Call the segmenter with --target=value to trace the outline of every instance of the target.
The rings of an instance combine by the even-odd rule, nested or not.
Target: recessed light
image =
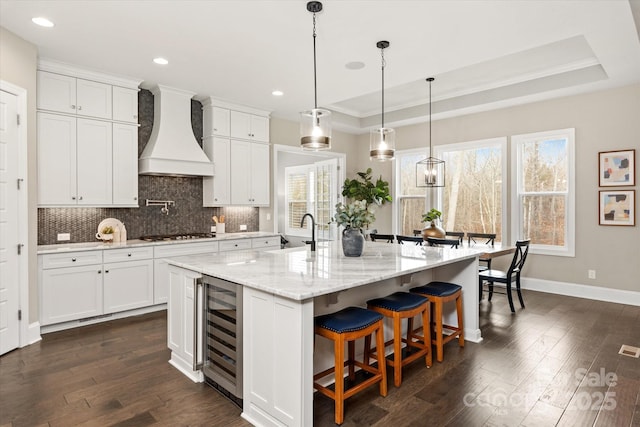
[[[365,67],[365,65],[363,62],[357,61],[352,61],[354,62],[349,62],[346,64],[345,65],[346,68],[352,70],[357,70],[361,69]]]
[[[283,96],[284,93],[282,91],[278,90],[274,90],[272,93],[273,96]]]
[[[160,57],[158,57],[153,59],[153,62],[160,65],[166,65],[169,63],[167,59]]]
[[[45,27],[52,27],[55,25],[49,19],[42,17],[34,17],[33,19],[32,17],[32,22],[40,26]]]

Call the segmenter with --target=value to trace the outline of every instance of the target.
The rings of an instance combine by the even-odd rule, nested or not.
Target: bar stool
[[[438,363],[443,361],[443,345],[457,337],[460,347],[464,347],[464,332],[462,302],[462,290],[461,286],[455,284],[444,282],[434,281],[426,285],[410,289],[410,292],[419,294],[428,297],[433,307],[432,314],[434,318],[433,322],[435,325],[435,337],[431,342],[436,345]],[[455,300],[456,306],[458,325],[457,327],[443,323],[443,309],[444,303]],[[454,332],[449,335],[444,335],[443,329],[445,328]]]
[[[394,368],[394,386],[399,387],[402,381],[402,367],[425,355],[426,367],[432,367],[431,337],[429,324],[430,320],[430,304],[428,298],[419,295],[402,292],[397,292],[386,297],[378,298],[367,301],[368,309],[375,311],[389,318],[393,318],[394,332],[393,339],[384,343],[384,347],[377,346],[375,350],[370,350],[370,337],[365,337],[365,361],[374,353],[384,355],[386,347],[393,344],[394,351],[393,360],[386,359],[387,364]],[[423,335],[417,335],[413,327],[413,317],[422,315],[423,331]],[[406,339],[402,337],[401,321],[408,318],[407,334]],[[405,356],[402,355],[402,343],[406,343]],[[412,353],[411,349],[418,349]]]
[[[368,337],[375,332],[377,345],[381,348],[384,344],[383,316],[373,311],[357,307],[349,307],[334,313],[315,317],[315,333],[329,339],[334,342],[334,366],[313,376],[314,388],[335,401],[335,424],[342,424],[344,417],[344,400],[372,385],[379,382],[380,394],[385,397],[387,393],[386,364],[385,366],[384,351],[377,356],[377,369],[369,364],[369,360],[365,358],[364,363],[355,360],[355,340],[361,338]],[[355,376],[355,365],[374,376],[344,391],[344,365],[349,367],[349,379],[353,380]],[[321,385],[315,381],[333,373],[335,374],[335,385],[333,390]],[[344,342],[348,342],[348,361],[344,361]]]

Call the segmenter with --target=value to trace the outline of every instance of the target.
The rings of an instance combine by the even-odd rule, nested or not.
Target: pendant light
[[[331,111],[318,108],[317,103],[316,48],[316,13],[322,11],[322,3],[318,1],[309,1],[307,4],[307,10],[313,13],[313,52],[314,74],[314,108],[310,110],[301,112],[300,119],[301,145],[303,149],[316,151],[330,149],[331,147]]]
[[[445,162],[432,156],[432,116],[431,87],[431,83],[435,80],[432,76],[426,79],[429,84],[429,150],[428,157],[420,161],[416,164],[416,183],[417,187],[445,187]]]
[[[382,92],[382,103],[381,124],[380,128],[371,130],[370,137],[370,159],[382,161],[391,160],[394,158],[395,148],[395,130],[391,128],[385,128],[384,123],[384,72],[386,64],[384,57],[384,49],[389,47],[390,43],[387,41],[380,41],[375,45],[381,50]]]

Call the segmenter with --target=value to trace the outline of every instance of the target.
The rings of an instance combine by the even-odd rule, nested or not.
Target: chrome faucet
[[[311,219],[312,225],[312,240],[310,241],[304,241],[305,244],[310,244],[311,246],[311,252],[315,252],[316,251],[315,230],[316,225],[315,220],[312,214],[309,213],[305,213],[302,218],[301,220],[300,227],[304,226],[305,219],[308,215]]]

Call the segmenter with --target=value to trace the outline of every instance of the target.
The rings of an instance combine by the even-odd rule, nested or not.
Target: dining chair
[[[447,236],[451,236],[459,238],[458,239],[460,244],[462,244],[464,239],[465,233],[466,232],[450,231],[445,231],[445,238],[447,238]]]
[[[461,246],[461,242],[457,238],[455,239],[438,238],[428,237],[427,240],[430,246],[434,246],[443,247],[448,245],[452,248],[456,248],[456,250],[460,244]]]
[[[474,244],[478,244],[489,245],[494,246],[495,242],[496,234],[494,233],[467,233],[468,245],[471,246]],[[479,271],[482,271],[491,269],[491,258],[484,258],[480,257],[479,261],[485,264],[479,266]]]
[[[394,241],[395,236],[392,234],[384,234],[370,233],[370,235],[371,241],[375,242],[377,241],[389,243],[393,243]]]
[[[518,240],[515,245],[516,249],[507,273],[501,270],[490,269],[479,272],[479,286],[480,298],[482,298],[484,280],[489,283],[489,294],[488,301],[492,300],[494,282],[506,284],[506,288],[509,305],[512,313],[515,313],[511,292],[512,288],[512,284],[515,280],[517,293],[521,308],[525,308],[521,292],[521,283],[520,279],[522,269],[526,260],[530,244],[530,240]]]
[[[416,246],[421,246],[425,240],[421,237],[414,236],[410,236],[396,235],[396,239],[399,244],[404,244],[404,242],[414,242]]]

